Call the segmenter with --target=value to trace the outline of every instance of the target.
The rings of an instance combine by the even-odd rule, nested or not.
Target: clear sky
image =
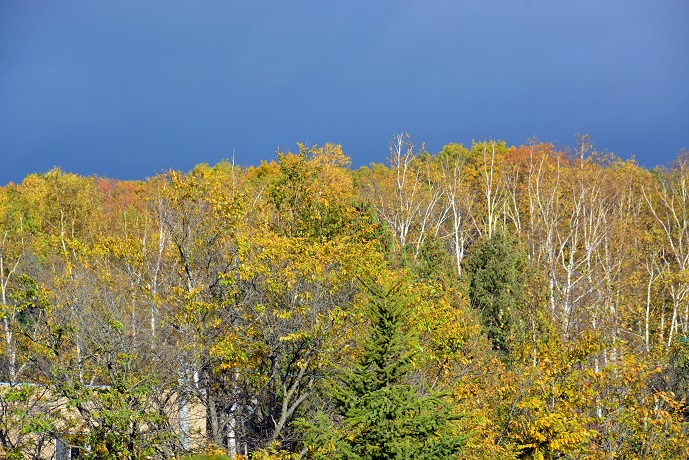
[[[58,166],[73,173],[140,180],[171,168],[185,171],[202,162],[213,164],[234,154],[237,163],[248,165],[275,158],[276,147],[295,150],[297,140],[313,144],[340,143],[356,166],[385,161],[392,135],[406,131],[433,153],[449,142],[470,144],[472,140],[501,139],[514,146],[535,138],[562,146],[571,145],[576,133],[589,133],[598,150],[608,150],[626,159],[633,155],[647,168],[673,160],[680,148],[689,148],[689,0],[369,0],[365,1],[283,0],[0,0],[0,185]]]

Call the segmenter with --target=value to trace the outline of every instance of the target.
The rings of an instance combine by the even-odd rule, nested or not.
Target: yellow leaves
[[[251,358],[248,344],[242,342],[234,331],[229,330],[214,343],[209,350],[210,355],[220,359],[220,363],[217,367],[220,371],[232,369],[237,369],[247,365]]]
[[[530,419],[520,416],[512,425],[516,435],[517,445],[520,450],[534,450],[533,458],[542,458],[546,454],[549,458],[557,453],[564,454],[571,453],[595,436],[596,432],[585,427],[586,418],[580,417],[575,414],[567,416],[563,413],[553,412],[543,412]],[[534,408],[543,409],[543,405],[535,404]]]
[[[0,317],[5,317],[12,318],[17,310],[17,306],[12,306],[0,303]]]
[[[342,153],[340,146],[329,144],[321,148],[317,146],[308,148],[303,144],[299,144],[299,154],[278,152],[279,170],[265,186],[266,203],[271,205],[273,214],[263,216],[274,230],[286,235],[327,239],[347,233],[350,223],[349,219],[355,211],[352,205],[354,194],[354,189],[350,172],[345,166],[350,162]]]
[[[331,289],[335,289],[343,283],[351,280],[350,271],[356,270],[355,266],[364,264],[373,257],[369,255],[347,237],[337,238],[327,241],[314,241],[303,238],[280,235],[270,232],[257,232],[252,241],[252,245],[240,254],[241,262],[238,269],[241,279],[248,280],[261,276],[275,293],[297,289],[297,283],[314,282],[333,284]],[[298,293],[302,301],[311,301],[308,289]]]
[[[562,433],[555,439],[551,441],[550,445],[551,449],[556,450],[567,450],[575,446],[588,440],[592,436],[596,434],[586,430],[582,430],[578,432],[568,432],[566,431]]]
[[[464,364],[468,363],[462,348],[467,341],[480,334],[480,325],[474,321],[468,310],[460,307],[451,305],[446,294],[438,290],[436,286],[421,284],[412,286],[412,293],[415,304],[412,321],[421,334],[422,341],[426,343],[426,358],[440,362],[447,360]]]
[[[523,409],[539,409],[544,406],[544,402],[540,397],[536,397],[532,396],[533,397],[528,397],[519,402],[516,407]]]
[[[290,319],[294,316],[295,312],[293,311],[288,310],[284,310],[277,308],[273,309],[273,311],[274,316],[279,319],[286,320]]]
[[[322,147],[315,145],[309,149],[302,143],[297,143],[301,152],[306,152],[309,157],[315,162],[319,164],[324,165],[343,167],[347,167],[351,165],[351,158],[344,154],[341,145],[337,144],[327,143]]]
[[[580,367],[579,361],[596,349],[595,340],[583,337],[579,343],[573,344],[567,353],[559,353],[555,350],[544,350],[535,366],[524,363],[523,367],[512,370],[502,375],[497,401],[501,401],[509,407],[509,416],[505,422],[508,428],[506,435],[521,453],[523,458],[552,458],[564,455],[580,458],[586,457],[581,453],[587,451],[590,440],[598,435],[596,431],[589,429],[594,420],[590,414],[592,410],[591,403],[596,400],[595,387],[589,382],[597,376]]]
[[[204,328],[218,326],[213,322],[212,313],[221,308],[221,305],[203,300],[199,288],[188,290],[181,287],[174,286],[170,288],[173,297],[169,299],[178,305],[172,316],[179,325],[201,333]]]
[[[252,460],[296,460],[302,457],[297,453],[292,453],[286,450],[281,449],[279,442],[274,442],[265,448],[255,451],[251,456]]]
[[[279,342],[297,342],[306,339],[310,338],[311,334],[306,331],[302,330],[283,336],[279,337]]]

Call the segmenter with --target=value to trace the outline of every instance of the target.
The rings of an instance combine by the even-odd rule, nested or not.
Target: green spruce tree
[[[526,253],[515,238],[503,233],[497,233],[492,236],[478,241],[470,248],[464,263],[464,272],[468,282],[468,294],[473,308],[479,313],[485,329],[494,349],[507,353],[511,352],[511,344],[524,327],[520,312],[527,302],[527,285],[529,278],[529,270]]]
[[[328,454],[323,457],[372,460],[393,459],[434,459],[453,458],[464,443],[464,438],[453,431],[453,421],[460,417],[452,412],[443,395],[412,384],[409,378],[413,368],[413,359],[419,348],[414,335],[403,330],[403,320],[410,307],[401,290],[402,285],[382,287],[372,283],[368,288],[366,316],[370,323],[368,335],[361,340],[362,354],[360,358],[342,370],[338,379],[333,382],[333,395],[337,411],[336,426],[321,428],[320,434],[310,437],[312,442],[327,446]]]

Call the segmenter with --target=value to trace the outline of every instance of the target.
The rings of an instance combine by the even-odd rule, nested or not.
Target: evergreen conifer
[[[358,361],[342,371],[340,377],[333,385],[334,400],[340,417],[337,436],[327,436],[331,452],[339,458],[372,460],[395,459],[440,459],[454,457],[464,443],[464,438],[453,431],[452,421],[460,417],[451,412],[445,400],[445,395],[412,385],[409,380],[418,346],[414,334],[403,330],[403,318],[408,312],[409,306],[398,285],[391,287],[368,286],[366,316],[370,323],[368,336],[361,340],[362,354]]]

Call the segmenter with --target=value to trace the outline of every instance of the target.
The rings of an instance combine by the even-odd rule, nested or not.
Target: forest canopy
[[[253,167],[201,164],[188,172],[170,171],[139,182],[83,177],[55,169],[0,188],[0,458],[49,458],[56,449],[70,449],[84,458],[177,458],[194,455],[242,455],[255,459],[336,458],[466,458],[479,459],[685,458],[689,457],[689,154],[684,150],[670,167],[650,169],[595,149],[584,136],[576,149],[564,152],[545,142],[512,147],[498,140],[449,145],[432,154],[403,134],[392,137],[388,162],[355,169],[339,145],[304,145]]]

